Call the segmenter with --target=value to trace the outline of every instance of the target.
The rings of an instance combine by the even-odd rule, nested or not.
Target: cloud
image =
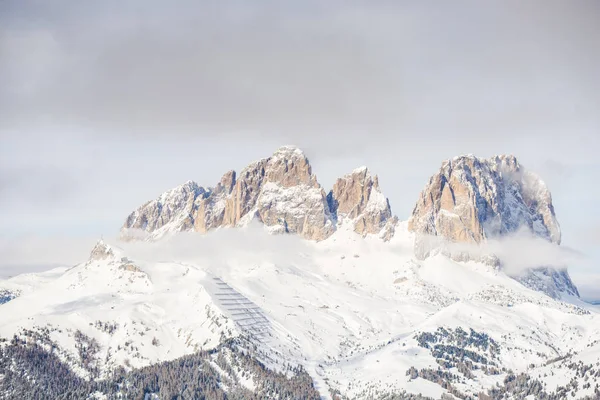
[[[424,249],[442,249],[443,254],[469,254],[473,260],[484,259],[492,254],[500,260],[503,271],[511,276],[519,275],[528,270],[543,267],[548,267],[558,269],[566,269],[571,266],[576,265],[580,266],[591,263],[589,257],[577,250],[564,246],[557,245],[535,236],[525,229],[500,237],[489,239],[482,244],[469,243],[449,242],[438,236],[420,236],[419,241]]]
[[[356,149],[356,142],[365,135],[400,144],[407,139],[418,142],[425,132],[430,140],[457,133],[472,141],[493,140],[496,133],[515,140],[524,132],[540,137],[549,128],[588,138],[592,132],[572,130],[573,120],[583,124],[596,117],[594,104],[598,104],[597,45],[596,5],[581,3],[577,6],[551,2],[494,7],[462,3],[439,5],[376,2],[362,5],[339,2],[304,2],[302,6],[264,1],[250,7],[242,3],[184,2],[181,8],[168,7],[161,2],[107,2],[102,6],[61,1],[53,9],[27,0],[5,15],[0,47],[7,56],[3,69],[6,78],[0,122],[5,129],[76,126],[88,128],[100,134],[210,137],[216,134],[234,140],[242,136],[280,140],[282,136],[312,135],[312,141]]]
[[[508,236],[499,240],[492,240],[483,248],[497,255],[503,261],[503,267],[507,274],[512,275],[516,275],[528,269],[540,267],[551,267],[557,269],[566,269],[570,266],[587,262],[586,256],[578,251],[564,246],[558,246],[540,238],[534,237],[523,232],[516,233],[518,234]]]
[[[139,240],[131,241],[122,241],[115,237],[104,238],[105,242],[114,247],[118,253],[137,261],[157,263],[164,262],[175,262],[190,263],[207,267],[214,271],[229,265],[240,265],[250,268],[256,264],[267,262],[283,265],[305,262],[306,257],[318,254],[321,250],[315,247],[313,242],[307,241],[295,235],[272,235],[266,232],[263,225],[259,223],[253,223],[243,228],[218,230],[205,235],[194,233],[179,233],[154,242],[147,242]],[[0,278],[23,273],[44,271],[60,266],[71,266],[87,261],[91,251],[99,237],[52,237],[30,236],[17,239],[0,239]]]
[[[224,265],[232,262],[251,267],[266,260],[275,264],[293,263],[304,254],[309,254],[317,252],[313,243],[302,239],[295,235],[272,235],[266,232],[263,225],[259,223],[253,223],[246,227],[233,229],[221,229],[205,235],[194,233],[179,233],[155,242],[134,241],[118,242],[117,246],[128,256],[136,260],[143,260],[149,262],[160,262],[171,261],[192,263],[200,265],[211,265],[214,270],[218,270],[218,265]]]
[[[294,265],[303,265],[325,259],[338,249],[342,255],[349,251],[347,244],[331,242],[324,248],[294,235],[272,235],[266,232],[262,224],[256,222],[242,228],[217,230],[205,235],[194,233],[179,233],[156,242],[134,241],[122,241],[116,238],[104,239],[121,254],[138,262],[174,262],[194,264],[218,274],[226,269],[241,267],[250,269],[268,262],[280,268],[295,268]],[[552,244],[522,231],[498,240],[492,240],[481,246],[449,243],[448,248],[453,251],[469,252],[476,255],[496,254],[502,261],[503,271],[510,276],[518,276],[529,269],[543,267],[568,270],[583,300],[600,300],[600,275],[596,269],[593,260],[586,255],[569,248]],[[0,279],[22,273],[45,271],[58,266],[69,267],[86,261],[98,237],[38,237],[29,236],[18,240],[0,239]],[[364,255],[370,254],[413,255],[413,247],[406,244],[392,244],[381,241],[359,240],[353,243],[352,252]]]

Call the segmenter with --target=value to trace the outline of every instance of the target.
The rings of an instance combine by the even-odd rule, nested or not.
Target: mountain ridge
[[[191,180],[160,195],[157,199],[145,203],[128,216],[121,230],[122,238],[138,238],[138,234],[131,234],[130,230],[139,230],[145,233],[149,239],[157,239],[170,232],[195,231],[203,233],[215,228],[242,226],[253,219],[258,219],[274,233],[295,233],[310,240],[322,240],[332,235],[337,227],[337,223],[349,218],[355,219],[355,230],[362,235],[382,233],[384,239],[391,237],[393,226],[397,220],[392,214],[388,199],[381,193],[377,176],[372,176],[366,167],[359,168],[339,179],[328,193],[320,185],[304,152],[295,146],[282,146],[274,152],[272,156],[260,159],[249,164],[238,174],[232,170],[224,174],[219,183],[212,188],[204,188]],[[341,202],[340,215],[336,214]]]
[[[362,237],[372,235],[388,241],[394,236],[399,220],[393,213],[388,199],[381,191],[378,178],[364,165],[337,179],[327,194],[320,184],[307,156],[297,146],[281,146],[270,156],[250,163],[238,174],[232,170],[226,172],[214,187],[204,188],[192,180],[163,193],[155,200],[145,203],[128,216],[121,230],[122,237],[128,239],[143,238],[154,241],[173,232],[192,231],[203,233],[219,228],[244,226],[254,220],[260,221],[270,233],[295,233],[306,239],[320,241],[330,238],[343,224],[350,224],[355,232]],[[461,244],[479,246],[487,241],[526,230],[535,237],[560,245],[561,233],[548,188],[538,176],[522,167],[514,155],[496,155],[486,159],[469,154],[445,160],[423,189],[408,221],[408,229],[415,234],[414,253],[420,260],[439,252],[459,261],[477,260],[501,267],[503,261],[497,254],[468,251]],[[541,265],[513,277],[525,285],[555,297],[563,293],[580,296],[565,268],[559,270]]]

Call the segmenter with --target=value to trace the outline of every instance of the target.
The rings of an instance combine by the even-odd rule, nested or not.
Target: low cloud
[[[523,229],[500,238],[490,239],[481,244],[459,243],[453,243],[436,236],[421,236],[420,240],[425,249],[434,249],[438,248],[450,254],[468,254],[474,259],[482,259],[493,254],[500,260],[503,269],[509,276],[519,275],[525,271],[541,267],[549,267],[557,269],[566,269],[574,265],[580,266],[589,263],[589,259],[580,251],[567,247],[554,244],[533,235],[527,229]]]
[[[502,260],[505,271],[509,274],[518,274],[528,269],[539,267],[551,267],[557,269],[565,269],[575,264],[579,264],[586,262],[586,258],[582,253],[570,248],[553,244],[540,238],[529,235],[528,233],[521,232],[498,240],[491,240],[483,247],[488,251],[495,254]]]
[[[269,234],[261,223],[255,222],[245,227],[232,229],[221,229],[205,234],[190,232],[183,232],[154,241],[139,240],[146,236],[144,232],[129,231],[127,235],[138,240],[122,240],[116,237],[106,239],[108,243],[117,247],[128,257],[152,262],[173,261],[211,263],[230,258],[238,259],[240,263],[251,263],[267,259],[274,262],[284,262],[304,255],[317,253],[321,250],[316,243],[291,234],[277,235]],[[429,246],[444,246],[453,252],[464,252],[477,256],[494,254],[501,260],[503,269],[510,275],[516,275],[528,269],[540,267],[550,267],[562,270],[573,265],[584,265],[590,262],[582,252],[563,246],[559,246],[533,236],[524,230],[500,239],[491,240],[481,245],[445,242],[437,237],[429,237]],[[5,265],[72,265],[85,261],[98,237],[73,238],[63,237],[38,237],[33,236],[16,239],[0,239],[0,257]],[[393,246],[389,243],[369,241],[356,241],[356,251],[369,251],[376,249],[406,253],[412,253],[412,247]]]
[[[220,229],[205,235],[191,232],[180,233],[151,242],[141,240],[123,241],[116,237],[103,238],[107,243],[132,259],[150,262],[161,262],[170,261],[192,263],[203,265],[213,265],[229,261],[250,265],[267,260],[276,263],[285,263],[315,252],[314,243],[303,239],[295,235],[272,235],[266,232],[262,224],[254,223],[246,227],[233,229]],[[0,275],[4,277],[21,273],[43,271],[59,266],[72,266],[88,260],[91,250],[100,237],[50,237],[29,236],[12,239],[0,239]],[[144,237],[143,233],[135,235],[138,239]]]

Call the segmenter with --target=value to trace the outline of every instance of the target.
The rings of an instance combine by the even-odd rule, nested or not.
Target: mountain
[[[383,238],[388,241],[393,235],[395,226],[397,222],[397,218],[393,216],[389,202],[380,190],[378,176],[372,176],[366,167],[360,167],[336,181],[328,196],[328,203],[332,214],[336,216],[338,222],[345,220],[350,221],[356,232],[363,236],[370,234],[381,234],[383,229]]]
[[[459,241],[475,246],[524,230],[555,247],[560,239],[549,193],[540,180],[532,181],[512,156],[483,160],[468,156],[449,160],[431,180],[410,221],[395,219],[375,177],[363,166],[338,179],[326,195],[302,151],[288,146],[236,173],[230,170],[213,188],[204,188],[190,181],[145,204],[129,216],[122,231],[127,241],[99,241],[82,264],[35,274],[23,274],[0,282],[0,399],[47,398],[108,399],[118,398],[297,399],[529,399],[598,398],[600,394],[600,309],[568,294],[566,271],[538,268],[519,280],[508,274],[501,259],[494,264],[479,256],[461,260],[450,252]],[[414,251],[422,236],[441,239],[425,256]],[[467,225],[461,218],[474,212]],[[448,218],[456,229],[446,230]],[[566,275],[556,280],[554,273]]]
[[[301,150],[293,146],[283,146],[270,157],[251,163],[237,175],[235,171],[227,171],[215,187],[206,189],[191,181],[160,195],[158,199],[145,203],[128,216],[121,232],[122,238],[154,240],[176,232],[191,231],[203,233],[223,227],[241,227],[257,219],[272,233],[293,233],[307,239],[320,241],[330,237],[341,225],[348,224],[361,236],[375,235],[389,241],[394,235],[398,220],[392,213],[389,202],[380,189],[378,177],[372,175],[367,167],[361,167],[338,179],[327,195],[312,170],[309,160]],[[482,253],[480,244],[525,230],[534,236],[558,245],[561,239],[560,227],[556,218],[550,192],[542,180],[533,173],[524,169],[513,155],[504,155],[483,159],[468,155],[445,161],[438,172],[431,177],[415,206],[407,227],[415,235],[415,255],[422,259],[439,251],[459,261],[474,259],[499,266],[502,262],[495,253]],[[565,295],[580,296],[567,271],[540,266],[512,276],[525,285],[554,297]],[[456,246],[462,243],[471,247]]]
[[[227,172],[215,187],[206,189],[191,181],[164,193],[157,199],[144,204],[128,216],[122,230],[122,236],[126,238],[138,238],[140,234],[147,239],[156,239],[173,232],[194,231],[204,233],[215,228],[243,226],[255,219],[261,221],[272,233],[293,233],[312,240],[322,240],[332,235],[341,221],[352,220],[356,231],[362,234],[380,234],[385,228],[384,237],[389,238],[395,222],[388,202],[380,190],[377,177],[372,177],[366,168],[359,169],[337,181],[333,190],[326,194],[313,173],[308,159],[300,149],[292,146],[285,146],[280,148],[270,157],[251,163],[238,174],[234,171]]]
[[[533,234],[556,244],[560,244],[561,234],[552,203],[551,195],[544,182],[531,172],[524,170],[514,156],[496,156],[489,159],[483,159],[468,155],[445,161],[438,172],[431,177],[426,187],[422,192],[409,220],[409,229],[421,235],[440,236],[450,241],[457,242],[480,243],[487,239],[499,237],[526,228]],[[421,256],[427,256],[426,249],[421,249],[425,251]]]
[[[477,259],[494,264],[503,264],[496,254],[482,254],[472,249],[483,243],[525,230],[532,236],[559,245],[561,240],[560,226],[556,218],[550,191],[538,176],[522,167],[513,155],[494,156],[488,160],[468,155],[453,158],[444,162],[438,172],[431,177],[427,185],[420,195],[408,223],[409,230],[415,233],[415,255],[423,259],[434,253],[441,252],[457,260]],[[558,297],[562,294],[580,296],[566,271],[540,266],[514,277],[524,284],[554,297]]]

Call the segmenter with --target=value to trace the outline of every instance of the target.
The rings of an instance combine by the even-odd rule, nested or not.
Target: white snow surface
[[[271,356],[263,362],[276,369],[282,362],[304,365],[325,399],[331,387],[352,398],[365,398],[376,389],[400,389],[437,398],[447,391],[433,382],[418,378],[411,381],[405,372],[410,368],[438,368],[435,358],[414,339],[418,332],[433,332],[439,327],[471,329],[490,335],[500,346],[501,365],[516,372],[527,371],[554,385],[563,384],[573,376],[564,365],[543,366],[548,360],[569,354],[590,363],[600,362],[600,317],[596,308],[574,299],[567,304],[526,288],[496,268],[475,262],[457,263],[440,255],[418,262],[412,254],[413,237],[400,222],[390,243],[371,236],[363,238],[353,232],[350,224],[341,226],[329,239],[316,243],[293,236],[270,236],[254,223],[239,229],[221,229],[206,235],[186,233],[157,242],[118,243],[112,247],[114,257],[84,262],[72,268],[19,276],[0,282],[0,287],[20,292],[20,296],[0,306],[0,337],[9,337],[25,328],[51,326],[51,338],[75,355],[74,331],[80,330],[101,344],[103,374],[118,365],[142,366],[217,346],[222,338],[248,334]],[[479,374],[458,387],[464,392],[475,395],[505,378],[504,374],[493,376]],[[96,327],[96,321],[116,323],[119,327],[111,334]],[[543,378],[554,367],[554,376]],[[580,395],[587,393],[580,384]]]

